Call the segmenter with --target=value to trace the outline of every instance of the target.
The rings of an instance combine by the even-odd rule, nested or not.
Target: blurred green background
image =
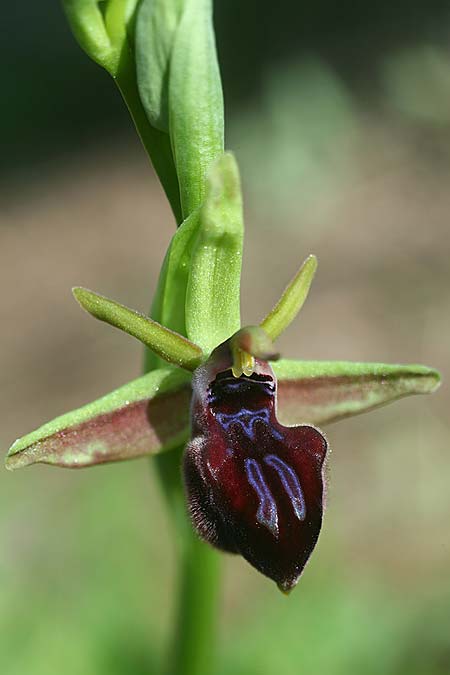
[[[247,226],[243,284],[244,323],[257,323],[308,252],[317,253],[321,265],[309,300],[295,326],[279,341],[284,355],[308,358],[422,362],[448,373],[450,322],[450,11],[447,2],[313,3],[216,1],[217,37],[227,105],[228,147],[236,152],[243,176]],[[166,202],[134,134],[123,103],[109,78],[79,50],[68,30],[58,2],[10,3],[3,8],[0,206],[2,314],[0,441],[4,451],[16,437],[138,375],[142,351],[134,341],[80,313],[70,294],[71,285],[83,284],[143,310],[147,309],[173,225]],[[449,395],[446,382],[435,397],[407,400],[327,429],[333,451],[329,464],[328,506],[320,542],[300,584],[288,600],[240,559],[227,556],[222,616],[220,674],[269,675],[439,675],[450,672],[450,510]],[[11,474],[0,472],[0,670],[7,675],[147,675],[155,672],[164,652],[173,609],[175,568],[172,534],[149,463],[142,460],[77,472],[38,467]]]

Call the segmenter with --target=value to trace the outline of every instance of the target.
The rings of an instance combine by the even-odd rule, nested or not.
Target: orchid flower
[[[409,394],[430,393],[439,385],[439,373],[425,366],[340,362],[314,362],[279,359],[273,343],[297,315],[305,300],[317,266],[315,255],[308,257],[275,306],[259,326],[240,328],[232,334],[238,312],[242,224],[237,166],[232,155],[224,153],[210,171],[206,199],[195,222],[197,236],[190,252],[191,264],[185,289],[188,333],[194,341],[137,312],[86,289],[76,288],[73,292],[80,305],[93,316],[123,330],[138,339],[168,366],[156,369],[85,407],[60,417],[12,444],[6,465],[15,468],[41,462],[71,468],[83,467],[170,451],[185,443],[184,470],[187,504],[195,530],[205,541],[225,551],[241,553],[253,566],[276,581],[282,590],[289,591],[296,583],[318,539],[324,503],[324,468],[329,444],[317,426],[369,410]],[[169,250],[168,260],[186,255],[185,229],[192,227],[189,220],[178,229]]]
[[[84,288],[74,288],[74,296],[85,311],[140,340],[146,347],[145,374],[95,401],[61,416],[14,442],[9,451],[5,466],[14,469],[38,463],[74,468],[152,456],[177,514],[182,489],[196,538],[182,516],[177,521],[179,539],[183,539],[179,629],[174,639],[175,675],[211,675],[217,573],[209,548],[198,543],[197,535],[214,547],[241,555],[287,593],[295,586],[314,548],[321,529],[325,499],[324,468],[328,455],[328,441],[317,427],[373,409],[408,395],[430,393],[439,386],[439,373],[425,366],[279,359],[274,343],[292,322],[305,302],[318,263],[314,255],[308,257],[270,312],[255,326],[240,325],[240,285],[244,229],[239,171],[233,155],[225,151],[223,97],[213,29],[211,0],[63,0],[63,6],[77,41],[90,57],[109,72],[120,90],[169,201],[178,226],[164,259],[150,317]]]

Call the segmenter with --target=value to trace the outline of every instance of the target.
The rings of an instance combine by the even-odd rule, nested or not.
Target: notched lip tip
[[[276,582],[278,588],[285,597],[288,597],[291,593],[295,587],[297,583],[297,581],[293,582]]]

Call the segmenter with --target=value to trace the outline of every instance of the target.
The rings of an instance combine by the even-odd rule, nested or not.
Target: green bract
[[[223,99],[212,21],[212,0],[184,0],[184,10],[174,39],[169,82],[169,123],[171,142],[179,181],[182,212],[184,218],[202,204],[205,194],[207,173],[211,163],[224,152],[224,122]]]
[[[213,166],[208,175],[205,201],[200,210],[199,223],[196,236],[192,250],[186,300],[186,328],[188,337],[199,345],[205,353],[209,353],[219,344],[227,339],[240,328],[240,281],[242,261],[243,233],[243,213],[238,168],[233,156],[227,152]]]
[[[238,170],[235,159],[230,153],[226,153],[213,164],[208,174],[205,200],[201,208],[194,211],[181,225],[173,236],[162,267],[151,313],[153,318],[171,329],[188,336],[208,353],[219,343],[234,333],[240,327],[240,279],[242,259],[243,233],[242,202]],[[154,367],[159,363],[150,352],[146,362]]]
[[[180,18],[183,10],[184,0],[142,0],[137,13],[136,24],[136,63],[140,96],[150,123],[165,133],[169,134],[169,74],[173,45]]]
[[[211,15],[211,0],[143,0],[137,13],[136,32],[136,60],[139,92],[150,125],[169,135],[177,174],[182,216],[184,220],[200,206],[205,195],[205,178],[211,163],[224,152],[224,120],[222,92]]]

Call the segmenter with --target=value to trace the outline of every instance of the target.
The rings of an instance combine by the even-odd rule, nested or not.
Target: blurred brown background
[[[247,226],[242,293],[244,323],[255,323],[264,315],[301,261],[313,251],[321,262],[311,296],[297,322],[280,341],[283,355],[301,358],[417,362],[438,367],[445,377],[441,391],[429,398],[412,398],[326,429],[333,449],[329,465],[328,507],[320,543],[296,591],[287,599],[239,558],[227,558],[222,624],[221,673],[307,675],[439,675],[450,672],[450,478],[448,364],[450,325],[450,83],[449,12],[444,3],[361,4],[360,9],[323,2],[310,8],[290,2],[258,4],[257,22],[253,3],[217,3],[216,19],[228,114],[228,147],[237,154],[243,178]],[[6,31],[2,111],[3,159],[0,199],[2,348],[0,373],[1,445],[5,452],[12,440],[59,414],[88,401],[140,374],[140,344],[81,313],[69,290],[80,283],[144,311],[149,305],[162,259],[174,227],[166,202],[133,131],[115,86],[75,45],[56,3],[5,9],[11,30]],[[36,467],[12,474],[0,471],[0,669],[9,675],[146,674],[155,672],[167,637],[172,607],[175,570],[170,528],[150,466],[142,460],[76,472]]]

